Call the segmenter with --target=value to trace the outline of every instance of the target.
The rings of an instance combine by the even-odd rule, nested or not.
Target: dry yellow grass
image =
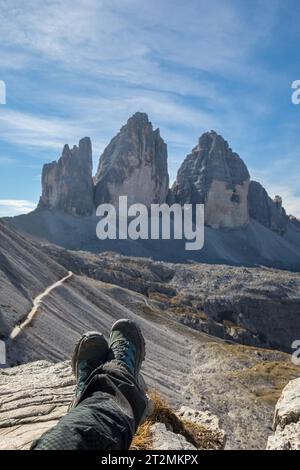
[[[174,433],[183,435],[187,441],[194,445],[198,449],[202,449],[206,450],[211,449],[222,449],[222,443],[218,434],[198,424],[185,420],[181,420],[174,412],[166,401],[160,397],[158,393],[153,391],[149,394],[153,404],[153,412],[148,418],[138,429],[131,446],[131,450],[148,450],[152,448],[151,426],[155,423],[160,422],[165,424],[167,428],[173,431]]]
[[[168,303],[170,300],[170,296],[167,295],[167,294],[156,291],[152,291],[148,293],[150,301],[151,300],[155,300],[159,302],[166,303]]]
[[[259,399],[263,400],[271,405],[275,405],[281,394],[282,390],[289,381],[299,377],[300,373],[300,368],[291,362],[262,361],[249,368],[244,369],[237,371],[233,374],[250,387],[253,394]]]
[[[131,445],[130,450],[148,450],[152,448],[152,440],[151,429],[150,429],[153,423],[148,420],[142,424],[138,429],[134,437]]]
[[[211,349],[216,351],[216,355],[222,356],[224,353],[224,358],[231,357],[233,362],[238,362],[244,365],[242,368],[227,372],[227,377],[244,386],[248,389],[254,400],[261,400],[273,407],[277,402],[281,394],[282,390],[289,381],[300,376],[300,367],[293,364],[289,354],[282,352],[238,344],[219,343],[210,345]]]

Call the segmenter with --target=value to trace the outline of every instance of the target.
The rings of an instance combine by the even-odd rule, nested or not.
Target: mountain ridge
[[[214,131],[204,133],[190,154],[186,157],[178,171],[175,183],[170,189],[167,162],[167,146],[161,137],[158,129],[154,129],[146,113],[135,113],[126,123],[105,149],[100,159],[96,176],[92,178],[91,155],[92,150],[89,138],[83,138],[76,147],[65,146],[60,161],[44,166],[42,181],[42,194],[38,208],[31,213],[7,219],[13,226],[31,235],[69,249],[81,249],[94,252],[112,251],[170,261],[181,261],[190,259],[202,262],[253,266],[261,264],[285,269],[300,270],[300,222],[295,218],[286,214],[280,196],[271,199],[261,184],[251,180],[247,167],[237,153],[233,152],[227,141]],[[154,203],[181,204],[205,204],[205,233],[204,248],[199,252],[185,252],[184,244],[177,240],[98,240],[95,233],[98,220],[95,215],[97,203],[108,203],[118,207],[118,197],[127,195],[128,204],[141,203],[148,206]]]

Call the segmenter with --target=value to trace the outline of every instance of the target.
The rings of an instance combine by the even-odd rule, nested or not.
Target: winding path
[[[21,324],[14,327],[9,337],[12,341],[20,334],[23,329],[31,323],[38,311],[38,309],[43,299],[51,293],[55,289],[60,286],[66,281],[73,276],[73,272],[69,271],[68,275],[46,288],[46,290],[35,298],[33,302],[33,306],[26,318]]]

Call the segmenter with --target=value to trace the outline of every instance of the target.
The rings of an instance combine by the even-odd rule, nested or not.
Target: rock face
[[[160,135],[159,129],[154,130],[146,114],[142,113],[136,113],[127,122],[106,148],[100,159],[98,170],[94,180],[92,176],[92,155],[91,142],[89,138],[82,139],[79,144],[71,149],[65,144],[61,158],[56,162],[44,165],[42,176],[42,194],[38,209],[56,209],[64,213],[75,215],[91,215],[95,207],[102,203],[111,203],[117,206],[119,196],[128,196],[128,204],[141,203],[148,206],[152,203],[162,203],[166,201],[169,188],[169,180],[167,164],[167,147]]]
[[[251,180],[248,197],[250,217],[268,228],[281,235],[285,233],[289,220],[282,205],[282,200],[280,196],[275,196],[274,200],[271,199],[266,191],[260,183]]]
[[[203,134],[200,138],[198,144],[185,159],[178,172],[176,181],[173,186],[171,193],[173,201],[180,203],[200,203],[205,204],[205,223],[214,228],[236,228],[245,226],[249,223],[248,202],[247,204],[250,175],[244,163],[237,154],[230,149],[228,144],[217,132],[212,131]]]
[[[167,165],[167,147],[160,135],[159,129],[154,130],[145,113],[137,113],[129,119],[127,123],[111,141],[104,151],[100,159],[98,170],[95,179],[95,199],[96,205],[103,203],[111,203],[117,206],[119,196],[128,195],[128,204],[141,203],[148,206],[152,203],[162,203],[166,201],[169,185],[169,179]]]
[[[204,264],[192,272],[185,268],[181,270],[176,267],[176,275],[170,284],[175,288],[180,296],[180,302],[179,317],[184,324],[216,336],[250,345],[282,350],[291,353],[291,344],[296,338],[294,333],[300,331],[300,319],[299,315],[300,303],[300,277],[298,273],[260,268],[247,268],[239,267],[235,268],[221,265],[211,266],[207,270]],[[190,300],[190,306],[194,305],[194,309],[184,311],[185,300]],[[198,315],[192,315],[200,311],[204,312],[202,318]]]
[[[60,418],[65,415],[73,396],[74,386],[74,379],[68,362],[54,364],[44,361],[40,361],[13,368],[0,370],[0,392],[1,396],[0,413],[0,450],[21,450],[29,449],[32,442],[57,423]]]
[[[274,424],[273,426],[274,430],[274,435],[268,438],[267,450],[300,450],[300,378],[290,381],[284,389],[275,409]]]
[[[49,164],[44,165],[42,175],[42,194],[38,207],[45,209],[56,209],[68,214],[79,215],[92,215],[94,206],[93,199],[94,191],[92,173],[92,149],[90,139],[86,137],[79,142],[79,146],[75,146],[71,149],[65,144],[62,155],[60,159]]]

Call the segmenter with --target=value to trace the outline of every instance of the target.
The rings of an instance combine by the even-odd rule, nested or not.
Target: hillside
[[[1,296],[0,307],[0,333],[2,338],[7,336],[15,324],[20,322],[28,312],[31,306],[33,299],[50,284],[67,274],[66,270],[61,264],[57,263],[35,246],[30,238],[23,235],[7,225],[4,221],[0,219],[0,292]]]
[[[111,251],[129,256],[151,257],[156,260],[171,262],[185,262],[191,260],[197,262],[243,266],[257,266],[262,265],[276,268],[300,271],[300,231],[296,228],[290,227],[287,233],[282,236],[270,230],[254,220],[246,227],[235,229],[216,229],[209,227],[205,227],[204,246],[201,251],[186,251],[184,247],[185,240],[109,240],[102,241],[96,237],[96,228],[99,218],[95,216],[82,217],[69,215],[55,210],[37,210],[29,214],[5,219],[11,226],[47,243],[52,243],[70,250],[81,250],[96,253]]]
[[[1,318],[6,328],[3,335],[6,339],[16,325],[26,318],[32,308],[35,298],[52,285],[67,275],[69,270],[75,272],[66,282],[51,291],[43,298],[34,318],[14,339],[6,341],[9,365],[29,363],[41,359],[57,363],[69,359],[75,343],[84,331],[97,329],[107,335],[114,320],[125,317],[137,320],[143,329],[147,346],[147,357],[143,371],[148,386],[166,398],[175,410],[184,405],[196,410],[208,411],[217,416],[227,436],[227,448],[264,448],[270,430],[274,405],[284,385],[291,379],[299,376],[299,368],[290,363],[290,356],[285,353],[230,343],[216,336],[242,341],[247,331],[228,318],[228,311],[223,319],[212,316],[209,322],[204,310],[213,314],[212,306],[224,303],[224,295],[240,291],[244,287],[253,300],[265,304],[273,297],[279,306],[283,291],[287,294],[284,302],[297,303],[299,284],[297,275],[268,269],[251,269],[204,265],[175,265],[138,258],[128,258],[112,254],[94,255],[90,253],[65,251],[53,246],[42,246],[10,229],[2,222],[1,235],[5,243],[5,256],[20,267],[26,265],[26,271],[32,275],[18,284],[8,271],[1,269],[1,293],[8,295],[6,307],[1,306]],[[291,317],[285,324],[284,307],[281,316],[272,316],[272,309],[257,316],[256,328],[267,328],[271,335],[293,324]],[[14,376],[19,370],[8,368],[1,372],[4,379]],[[13,405],[11,384],[7,384],[6,390],[9,407]],[[30,407],[23,409],[17,404],[16,415],[30,413]],[[13,301],[15,297],[22,308],[15,314]],[[52,404],[46,407],[49,412],[54,409]],[[282,321],[278,328],[272,323]],[[285,314],[292,315],[292,308]],[[201,329],[215,335],[207,335]],[[65,379],[59,375],[62,385]],[[202,296],[209,292],[211,297]],[[6,410],[2,407],[0,414]]]

